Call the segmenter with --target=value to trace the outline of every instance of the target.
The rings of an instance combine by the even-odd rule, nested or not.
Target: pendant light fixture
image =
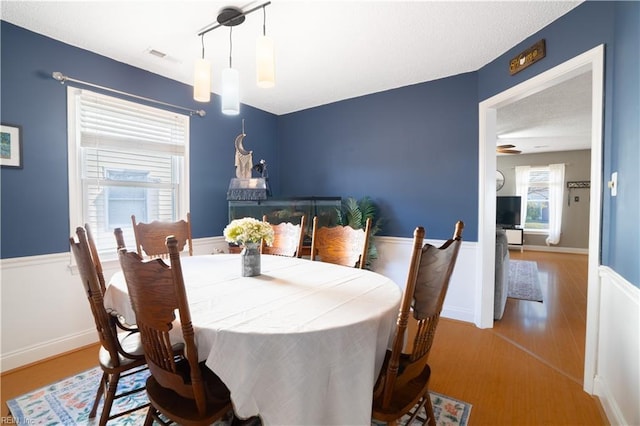
[[[198,35],[202,37],[207,33],[222,26],[230,27],[229,42],[229,67],[222,70],[221,107],[223,113],[229,115],[239,115],[240,102],[239,73],[232,65],[232,28],[244,22],[247,15],[261,8],[263,9],[263,34],[258,40],[256,53],[257,83],[259,87],[273,87],[275,83],[274,58],[274,53],[273,41],[266,34],[266,13],[265,8],[272,3],[270,1],[246,11],[233,7],[223,8],[217,16],[217,22],[201,30]],[[210,94],[210,87],[211,65],[207,71],[203,63],[204,59],[204,41],[202,41],[202,60],[197,60],[194,82],[194,99],[201,101],[206,98],[202,94],[204,83],[203,75],[208,75],[209,86],[206,91]],[[208,98],[204,102],[211,100]]]
[[[209,102],[211,93],[211,63],[205,59],[204,36],[202,34],[202,57],[196,60],[194,74],[194,100],[201,102]]]
[[[229,44],[229,67],[222,71],[221,107],[222,113],[226,115],[239,115],[239,74],[237,70],[232,67],[232,33],[233,27],[230,27]]]
[[[275,84],[274,44],[273,40],[266,35],[266,6],[263,5],[263,35],[258,38],[256,48],[256,59],[257,81],[257,86],[264,88],[272,88]]]

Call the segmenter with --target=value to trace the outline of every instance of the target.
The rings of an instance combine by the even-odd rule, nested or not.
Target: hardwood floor
[[[526,252],[521,254],[517,251],[510,251],[511,259],[527,259],[536,261],[543,295],[543,303],[531,302],[508,298],[503,319],[494,323],[494,331],[534,354],[578,383],[582,385],[583,377],[587,295],[587,255],[579,255],[536,252]]]
[[[430,389],[473,404],[469,425],[607,425],[606,418],[598,400],[582,391],[583,378],[587,290],[587,255],[582,255],[510,250],[510,258],[537,261],[543,299],[543,303],[508,298],[503,319],[495,322],[493,329],[479,329],[471,324],[444,319],[440,322],[429,362],[432,368]]]
[[[544,303],[508,299],[503,319],[496,322],[493,329],[479,329],[472,324],[441,318],[429,362],[432,368],[430,389],[473,404],[469,425],[607,425],[606,419],[597,399],[586,394],[582,389],[586,310],[587,256],[527,251],[523,253],[513,250],[509,253],[512,259],[535,260],[538,264]],[[2,423],[6,423],[8,412],[6,400],[55,381],[96,366],[97,349],[96,345],[40,363],[3,374],[1,380]]]

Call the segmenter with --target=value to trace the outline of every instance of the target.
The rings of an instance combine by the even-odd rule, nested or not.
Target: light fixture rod
[[[263,8],[263,36],[266,36],[266,9],[264,5],[263,4],[262,10]]]
[[[102,90],[138,99],[157,104],[162,105],[181,110],[188,111],[190,116],[197,115],[203,118],[207,113],[203,110],[195,110],[148,98],[125,92],[76,79],[69,77],[59,72],[52,72],[52,78],[63,84],[67,82],[73,82],[92,87]]]
[[[197,34],[199,37],[211,31],[237,19],[241,16],[245,16],[261,8],[263,8],[271,4],[271,0],[247,11],[241,11],[239,15],[234,16],[228,19],[221,23],[217,23],[214,25],[204,29]]]
[[[229,68],[233,68],[232,65],[232,45],[233,47],[232,38],[232,31],[233,27],[230,27],[229,46],[230,44],[229,55]]]

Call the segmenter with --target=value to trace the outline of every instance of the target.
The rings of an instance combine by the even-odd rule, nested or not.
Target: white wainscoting
[[[600,281],[599,294],[599,321],[597,335],[597,358],[594,382],[594,392],[599,398],[611,424],[624,425],[640,425],[640,290],[622,277],[609,267],[601,266],[599,270]]]
[[[442,316],[468,322],[474,322],[475,295],[477,283],[476,269],[477,255],[477,242],[467,242],[463,241],[443,306]],[[410,258],[413,242],[413,238],[383,237],[375,237],[375,243],[380,256],[372,264],[373,270],[391,278],[404,290],[406,283]],[[441,246],[445,240],[425,240],[425,243],[429,243],[435,246]]]
[[[1,336],[0,373],[97,342],[95,326],[85,294],[75,268],[71,267],[71,253],[65,253],[1,260],[0,313]],[[194,240],[194,254],[214,253],[227,248],[227,244],[222,237]],[[103,268],[107,279],[120,268],[114,256],[114,260],[103,260]]]
[[[2,260],[1,315],[2,339],[2,353],[1,364],[2,372],[46,358],[97,341],[97,336],[91,313],[80,282],[76,276],[72,276],[69,266],[71,253],[56,254]]]
[[[0,361],[0,371],[3,372],[91,344],[97,341],[95,327],[76,268],[71,266],[71,253],[60,253],[48,255],[1,260],[2,282],[0,297],[2,334]],[[472,322],[474,315],[474,298],[477,243],[463,242],[443,310],[442,316]],[[374,270],[390,277],[404,290],[412,242],[412,238],[377,237],[376,242],[380,255],[373,265]],[[221,236],[194,240],[194,254],[208,254],[227,250],[227,244]],[[103,269],[107,278],[119,269],[119,265],[115,259],[103,259]],[[426,240],[438,247],[443,241]]]

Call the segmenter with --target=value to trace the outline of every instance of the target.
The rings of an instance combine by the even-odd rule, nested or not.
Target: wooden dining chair
[[[425,234],[424,228],[418,227],[414,232],[413,247],[406,286],[402,298],[392,348],[387,351],[384,363],[374,389],[372,418],[393,425],[403,416],[407,414],[412,416],[405,424],[411,424],[418,416],[420,409],[424,407],[427,415],[427,419],[419,418],[423,424],[436,425],[433,409],[428,390],[428,384],[431,370],[427,362],[450,279],[456,262],[462,239],[463,222],[457,221],[453,237],[438,248],[429,244],[422,245]],[[415,322],[408,332],[409,316],[411,311]]]
[[[110,420],[127,414],[147,405],[136,406],[118,413],[111,414],[111,409],[114,401],[146,389],[141,387],[117,394],[119,379],[135,373],[145,368],[145,360],[138,330],[121,322],[118,314],[106,310],[103,303],[104,287],[104,278],[100,261],[88,225],[83,228],[79,226],[76,230],[78,242],[73,237],[69,238],[71,250],[75,258],[80,277],[92,312],[101,345],[98,356],[99,363],[103,374],[88,418],[95,418],[101,397],[105,397],[99,424],[104,425]]]
[[[312,241],[310,259],[352,267],[357,267],[363,270],[366,265],[367,255],[371,230],[371,218],[367,218],[365,229],[354,229],[350,226],[318,227],[318,218],[316,215],[313,220]]]
[[[270,224],[274,232],[274,238],[271,246],[266,245],[264,240],[261,245],[261,253],[268,254],[300,258],[302,255],[302,249],[304,237],[305,225],[306,217],[303,215],[298,225],[288,222],[284,222],[276,225]],[[263,221],[268,222],[266,215],[263,215]]]
[[[168,259],[169,255],[165,242],[167,236],[173,235],[178,242],[179,251],[184,250],[185,245],[188,245],[189,256],[193,256],[193,251],[191,229],[191,220],[190,213],[187,213],[186,220],[181,220],[174,222],[154,221],[150,223],[137,222],[135,215],[131,216],[135,239],[137,252],[142,257],[146,255],[149,258],[161,258]]]
[[[144,425],[151,425],[154,420],[162,422],[160,414],[180,425],[208,425],[232,412],[229,390],[217,375],[202,363],[198,363],[198,355],[181,266],[178,240],[172,236],[168,236],[166,242],[171,267],[159,259],[145,261],[136,253],[120,249],[119,257],[132,305],[142,337],[147,361],[151,374],[146,383],[147,394],[151,403]],[[176,316],[177,311],[184,343],[173,344],[170,335]]]
[[[98,252],[92,232],[88,223],[86,223],[84,228],[92,262],[95,268],[96,273],[98,278],[102,295],[104,295],[106,288],[106,284],[103,271],[102,265],[99,257]]]
[[[114,234],[116,241],[116,246],[118,251],[123,248],[126,248],[126,244],[124,238],[123,230],[119,227],[114,229]]]

